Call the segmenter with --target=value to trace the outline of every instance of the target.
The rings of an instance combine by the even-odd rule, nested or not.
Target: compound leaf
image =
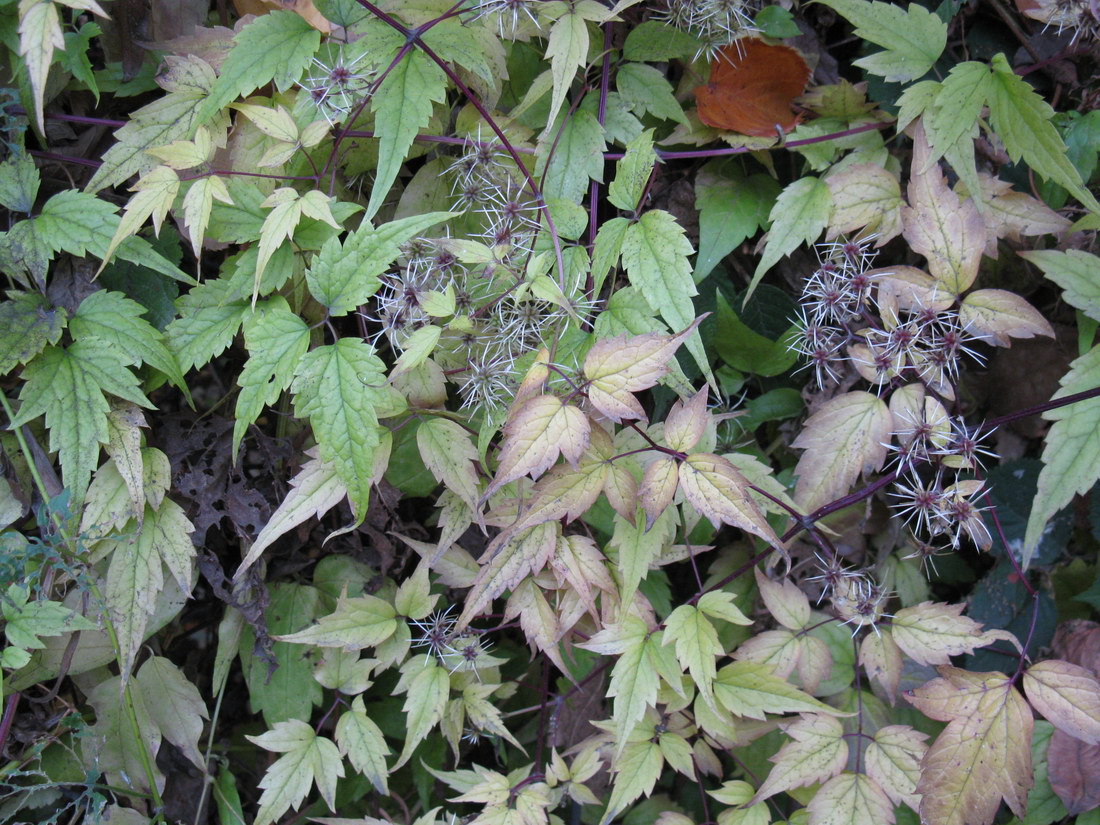
[[[882,47],[886,50],[857,60],[854,64],[891,82],[904,82],[914,80],[925,74],[937,61],[947,43],[947,25],[937,14],[915,3],[904,10],[899,6],[883,2],[865,2],[861,0],[821,0],[824,4],[835,10],[856,26],[855,35]]]
[[[248,740],[265,749],[283,754],[267,770],[259,785],[263,790],[255,825],[268,825],[276,821],[290,808],[297,808],[305,798],[315,780],[331,810],[333,809],[336,778],[344,776],[344,769],[337,746],[328,738],[318,736],[308,723],[296,719],[275,723],[271,730],[259,736],[245,735]]]
[[[320,46],[320,34],[301,16],[290,10],[276,10],[258,17],[243,27],[234,37],[234,44],[222,66],[220,75],[210,90],[209,96],[198,106],[197,123],[206,123],[230,103],[271,82],[281,91],[285,91],[300,79],[311,58]]]

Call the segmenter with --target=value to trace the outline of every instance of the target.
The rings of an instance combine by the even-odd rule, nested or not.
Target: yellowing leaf
[[[843,727],[835,718],[822,714],[806,714],[800,719],[784,726],[784,731],[790,738],[770,760],[775,765],[748,805],[754,804],[781,792],[825,781],[839,774],[847,763],[849,747],[843,736]]]
[[[715,694],[720,703],[733,715],[763,720],[766,713],[780,714],[790,712],[817,712],[838,715],[844,715],[773,675],[772,667],[754,663],[741,661],[727,665],[718,672],[715,684]]]
[[[486,558],[471,589],[467,594],[463,609],[458,620],[458,627],[464,627],[507,589],[514,588],[526,576],[539,571],[547,564],[554,551],[561,528],[555,523],[543,523],[512,536]]]
[[[875,781],[867,775],[845,772],[833,778],[820,788],[807,808],[809,812],[809,825],[893,825],[895,818],[893,806],[887,796]]]
[[[458,423],[442,417],[434,417],[423,421],[417,431],[417,444],[424,463],[437,479],[442,482],[473,508],[477,506],[479,481],[475,463],[478,458],[477,450],[468,434]]]
[[[539,395],[523,403],[510,414],[504,429],[504,438],[500,452],[497,473],[483,495],[483,500],[504,485],[525,475],[539,476],[556,461],[560,452],[574,465],[589,446],[590,426],[588,419],[578,408],[566,405],[557,397],[550,395]]]
[[[830,400],[806,421],[792,446],[805,450],[794,471],[798,478],[794,499],[806,510],[812,510],[847,493],[860,474],[877,471],[885,460],[892,427],[892,419],[887,405],[873,394],[858,391],[844,394]]]
[[[959,318],[971,334],[999,346],[1010,346],[1009,338],[1029,338],[1040,334],[1054,339],[1054,330],[1046,319],[1026,301],[1014,293],[1004,290],[990,289],[972,291],[963,300],[959,308]]]
[[[717,528],[724,524],[729,524],[760,537],[778,549],[780,545],[778,538],[750,494],[747,481],[733,466],[729,461],[719,456],[707,453],[697,453],[688,456],[681,464],[679,470],[680,485],[684,495],[696,510],[709,519]]]
[[[927,258],[929,273],[956,296],[968,289],[976,278],[987,235],[985,223],[972,200],[963,200],[948,187],[938,164],[926,165],[929,148],[922,128],[918,127],[914,143],[911,180],[908,189],[910,206],[903,210],[904,236],[913,250]]]
[[[616,422],[626,419],[644,419],[644,412],[632,393],[653,387],[670,369],[670,362],[675,351],[697,325],[697,321],[687,329],[675,336],[655,333],[632,336],[622,335],[597,341],[589,351],[584,361],[584,373],[589,382],[588,393],[589,400],[601,413]]]
[[[637,489],[637,500],[642,506],[646,515],[646,530],[650,529],[655,522],[671,503],[679,484],[679,462],[669,456],[660,456],[652,461],[646,468],[642,480]]]
[[[210,216],[214,199],[227,205],[233,203],[224,182],[219,176],[211,175],[192,182],[183,198],[182,207],[182,216],[195,256],[200,257],[203,240]]]
[[[370,780],[379,793],[387,795],[387,770],[384,757],[390,752],[379,727],[368,717],[362,697],[357,695],[352,702],[351,707],[341,715],[336,725],[335,738],[341,754],[348,757],[352,765],[364,776]]]
[[[312,456],[290,482],[291,489],[254,541],[238,568],[235,577],[239,579],[273,542],[292,529],[310,519],[324,514],[347,496],[347,489],[341,481],[334,465],[316,457],[317,447],[308,452]]]
[[[878,729],[874,735],[874,740],[867,748],[864,757],[867,773],[896,804],[905,803],[914,810],[918,810],[920,796],[915,792],[920,776],[920,764],[927,750],[926,735],[904,725],[890,725]]]
[[[895,176],[878,164],[864,163],[850,165],[838,173],[827,176],[826,182],[832,195],[834,208],[829,223],[829,237],[853,233],[865,228],[876,235],[875,246],[881,246],[902,232],[901,210],[903,203],[899,182]]]
[[[630,744],[615,762],[617,771],[606,811],[600,820],[600,825],[607,825],[635,799],[641,795],[651,793],[663,767],[664,759],[659,744],[649,741]]]
[[[671,449],[682,452],[692,450],[703,436],[710,420],[707,410],[708,387],[704,388],[687,401],[677,400],[669,411],[664,422],[664,437],[666,445]]]
[[[1049,660],[1037,663],[1024,672],[1023,687],[1032,706],[1058,728],[1073,737],[1094,746],[1100,744],[1100,683],[1090,671],[1066,661]]]
[[[881,685],[891,703],[895,701],[903,667],[901,652],[889,629],[884,629],[877,633],[868,634],[860,645],[859,662],[869,677]]]
[[[670,614],[665,623],[664,644],[675,642],[676,654],[681,666],[691,673],[697,689],[706,702],[714,707],[712,686],[716,673],[715,658],[725,652],[715,629],[704,613],[694,605],[686,604],[679,606]]]
[[[425,666],[418,672],[409,685],[407,697],[403,708],[407,716],[405,745],[391,771],[395,771],[407,762],[416,748],[443,716],[450,690],[450,678],[447,671],[435,663],[434,659],[425,657]]]
[[[1030,707],[1008,678],[999,673],[973,673],[946,666],[939,668],[941,677],[905,694],[908,700],[928,716],[949,723],[930,748],[923,759],[921,777],[916,790],[921,795],[920,814],[923,821],[946,825],[989,825],[995,818],[1002,796],[1014,813],[1022,817],[1025,812],[1028,793],[1034,780],[1030,748],[1034,721]]]
[[[360,650],[365,647],[379,645],[393,634],[398,624],[394,607],[388,602],[371,595],[366,594],[356,597],[341,596],[334,612],[318,620],[316,624],[292,634],[272,636],[278,641],[315,645],[321,647],[340,647],[348,651]]]
[[[97,274],[105,268],[114,252],[124,240],[137,233],[147,219],[152,218],[155,231],[158,235],[164,218],[173,204],[179,189],[180,182],[177,173],[167,166],[157,166],[141,178],[133,187],[135,194],[126,205],[124,213],[99,267]]]
[[[748,639],[739,646],[733,655],[736,660],[762,664],[773,668],[775,675],[785,679],[795,670],[801,656],[803,638],[786,629],[775,629],[759,633]]]
[[[893,639],[901,649],[916,662],[927,665],[944,665],[950,663],[950,657],[970,652],[990,642],[983,637],[981,624],[961,615],[965,605],[925,602],[914,606],[899,610],[891,622],[891,631]]]
[[[254,123],[261,132],[277,140],[287,143],[297,143],[299,135],[297,125],[288,111],[282,105],[268,106],[241,103],[232,105],[234,108]]]
[[[773,581],[759,568],[754,568],[754,573],[761,596],[770,614],[784,627],[794,631],[800,631],[810,623],[810,607],[809,600],[799,587],[788,579]]]

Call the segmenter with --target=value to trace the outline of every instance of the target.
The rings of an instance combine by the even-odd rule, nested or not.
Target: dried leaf
[[[771,45],[757,38],[742,38],[720,49],[713,62],[708,84],[695,89],[699,118],[706,125],[751,136],[776,137],[795,128],[800,118],[790,110],[794,100],[803,92],[811,74],[809,66],[797,50],[785,45]]]

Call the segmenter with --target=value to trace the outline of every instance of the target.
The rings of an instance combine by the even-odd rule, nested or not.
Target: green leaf
[[[292,634],[273,636],[276,640],[297,644],[306,644],[321,647],[337,647],[352,651],[379,645],[391,636],[397,628],[396,612],[392,604],[374,596],[364,594],[357,597],[341,597],[334,612],[318,620],[314,625]]]
[[[1067,406],[1044,412],[1043,418],[1054,422],[1047,434],[1042,458],[1044,466],[1039,476],[1037,494],[1029,517],[1022,554],[1022,563],[1026,567],[1035,552],[1047,521],[1078,494],[1086,492],[1100,479],[1100,398],[1090,398]],[[1061,379],[1061,388],[1052,396],[1054,400],[1100,386],[1100,345],[1071,363],[1069,372]]]
[[[96,625],[83,616],[58,602],[46,600],[28,601],[28,591],[20,585],[12,584],[8,588],[4,598],[0,599],[0,608],[5,621],[5,634],[11,644],[26,650],[40,649],[45,646],[40,637],[56,636],[73,631],[95,629]]]
[[[768,37],[779,39],[799,36],[801,32],[790,10],[777,5],[763,7],[755,16],[753,23],[755,27]]]
[[[905,82],[917,79],[930,70],[945,49],[947,37],[947,25],[933,12],[914,3],[904,10],[899,6],[883,2],[865,2],[861,0],[819,0],[825,5],[833,9],[850,21],[856,27],[855,35],[882,47],[886,50],[855,61],[855,65],[890,82]]]
[[[423,667],[410,682],[407,696],[403,709],[407,715],[405,740],[402,752],[391,770],[395,771],[407,762],[416,748],[443,717],[450,689],[450,677],[446,670],[435,663],[433,658],[425,657]]]
[[[32,212],[38,193],[40,182],[40,175],[31,156],[24,152],[17,152],[10,155],[0,166],[0,205],[14,212],[28,214]]]
[[[560,111],[578,69],[584,66],[587,61],[589,42],[588,22],[575,5],[567,6],[567,11],[556,20],[550,29],[545,56],[550,61],[553,80],[553,87],[550,106],[546,119],[546,130],[542,136],[550,135],[551,127]]]
[[[164,737],[177,747],[192,764],[201,771],[205,771],[205,762],[199,747],[199,740],[203,730],[203,720],[210,717],[197,687],[187,679],[178,667],[168,659],[160,656],[152,656],[143,663],[136,677],[145,695],[155,697],[155,701],[149,702],[147,708],[154,725],[159,728]]]
[[[432,114],[432,103],[441,103],[445,100],[446,76],[440,68],[419,50],[414,50],[407,54],[386,78],[372,99],[371,106],[375,116],[375,131],[378,138],[378,166],[366,212],[366,219],[372,219],[386,199],[417,133],[428,124]]]
[[[375,229],[366,224],[348,235],[342,244],[334,237],[329,239],[314,258],[306,276],[310,291],[319,302],[328,308],[330,316],[343,316],[364,303],[376,292],[380,285],[378,276],[390,266],[400,253],[400,245],[438,223],[455,216],[452,212],[434,212],[409,217],[387,223]]]
[[[676,519],[672,509],[667,509],[659,516],[650,528],[646,529],[647,521],[644,515],[636,515],[633,523],[619,515],[615,514],[613,535],[610,543],[618,552],[617,566],[621,577],[620,594],[622,603],[629,604],[633,598],[640,582],[646,578],[651,565],[673,541],[676,529]]]
[[[235,573],[235,578],[240,579],[245,572],[274,541],[295,527],[312,518],[321,516],[346,497],[347,489],[340,479],[333,464],[312,456],[290,482],[290,491],[256,538]],[[316,452],[315,448],[306,453],[312,455]]]
[[[388,771],[385,762],[385,757],[390,751],[378,726],[368,717],[362,697],[358,696],[352,701],[351,708],[343,713],[336,725],[335,738],[341,752],[362,775],[369,779],[379,793],[384,795],[388,794],[387,781]]]
[[[1037,266],[1046,277],[1062,287],[1064,299],[1094,320],[1100,320],[1100,257],[1084,251],[1071,249],[1066,251],[1050,250],[1024,251],[1019,255]]]
[[[639,116],[648,113],[656,117],[674,121],[686,125],[687,120],[680,103],[676,100],[671,83],[660,70],[643,63],[624,63],[618,67],[615,76],[616,87],[624,102]]]
[[[25,364],[37,355],[48,345],[57,343],[66,325],[66,314],[64,310],[52,306],[47,299],[36,293],[21,293],[10,293],[11,297],[0,305],[0,375],[5,375],[20,364]]]
[[[813,243],[827,225],[833,209],[832,196],[827,184],[814,176],[805,176],[788,185],[778,197],[770,213],[771,225],[762,257],[754,273],[745,297],[747,301],[767,271],[782,257],[788,255],[803,243]]]
[[[995,132],[1003,141],[1007,152],[1015,163],[1021,159],[1038,174],[1061,185],[1092,211],[1100,213],[1100,204],[1083,185],[1079,173],[1067,156],[1067,147],[1052,122],[1054,110],[1028,83],[1014,72],[1003,54],[996,54],[992,61],[993,71],[989,101],[990,122]]]
[[[164,335],[144,319],[145,307],[117,292],[101,290],[91,294],[82,301],[69,323],[69,331],[76,340],[94,336],[110,342],[165,374],[173,384],[182,389],[186,388],[182,373],[173,354],[164,343]]]
[[[746,176],[736,170],[722,172],[722,165],[711,163],[703,167],[696,179],[695,190],[695,205],[699,212],[699,248],[693,276],[696,283],[701,282],[718,263],[756,233],[768,221],[768,215],[781,191],[777,182],[770,176],[762,173]]]
[[[284,298],[276,296],[262,303],[244,322],[245,343],[250,355],[236,382],[242,388],[237,399],[233,437],[233,455],[235,461],[242,438],[250,425],[257,419],[265,406],[274,404],[291,383],[300,360],[308,350],[310,339],[310,330],[304,321],[292,311]]]
[[[798,360],[798,354],[787,345],[787,336],[778,341],[773,341],[757,333],[744,323],[719,291],[717,297],[717,331],[714,338],[714,347],[726,363],[739,370],[767,377],[783,374]]]
[[[622,259],[632,285],[640,290],[653,310],[659,313],[674,331],[684,330],[694,322],[696,315],[692,297],[697,294],[688,259],[693,249],[682,228],[671,214],[663,210],[650,210],[628,228],[623,242]],[[709,360],[696,329],[687,339],[686,346],[695,358],[704,375],[710,376]]]
[[[200,105],[206,98],[214,84],[216,76],[212,67],[200,57],[189,55],[185,57],[171,57],[168,61],[170,81],[161,80],[168,93],[133,112],[124,125],[113,132],[117,142],[103,155],[101,164],[84,189],[90,193],[121,184],[134,176],[143,174],[158,164],[157,160],[145,150],[168,144],[175,140],[191,138],[197,125]]]
[[[583,109],[575,112],[563,123],[557,141],[541,141],[537,148],[536,175],[542,175],[542,189],[544,195],[579,203],[591,180],[602,181],[604,168],[603,154],[606,149],[604,129],[592,113]]]
[[[616,217],[604,222],[599,228],[595,241],[591,269],[594,286],[593,294],[599,294],[608,273],[618,262],[626,234],[631,222],[625,217]],[[613,291],[612,300],[619,293]]]
[[[443,418],[430,418],[422,422],[416,433],[418,447],[425,465],[437,479],[475,510],[480,496],[480,488],[476,464],[478,457],[476,446],[472,442],[470,435],[456,422]]]
[[[334,344],[314,349],[301,359],[292,387],[295,397],[295,414],[301,417],[308,416],[319,445],[321,459],[333,463],[348,492],[358,525],[365,517],[369,500],[375,449],[379,444],[381,432],[374,406],[388,400],[385,366],[374,354],[368,343],[345,337]]]
[[[972,136],[990,92],[992,77],[987,64],[973,61],[956,64],[940,86],[930,110],[924,118],[925,130],[932,152],[927,160],[926,168],[939,159],[945,152],[963,140],[972,141]]]
[[[792,712],[819,712],[842,716],[839,711],[822,703],[773,674],[770,666],[744,661],[737,661],[722,668],[718,673],[714,687],[717,700],[732,714],[762,721],[767,713],[778,714]]]
[[[617,726],[617,737],[618,747],[621,751],[628,735],[643,717],[647,708],[656,702],[659,684],[658,673],[651,664],[647,655],[648,628],[642,620],[629,615],[622,622],[618,640],[623,648],[613,668],[606,696],[614,699],[613,718]],[[606,630],[591,637],[594,643]]]
[[[615,179],[608,186],[608,200],[623,211],[634,212],[639,206],[657,159],[653,146],[653,130],[646,130],[634,140],[627,144],[625,156],[617,163]]]
[[[87,700],[94,710],[96,723],[88,729],[81,741],[82,755],[109,779],[111,783],[121,787],[132,787],[139,791],[149,792],[146,769],[147,759],[158,751],[163,736],[152,720],[148,707],[157,698],[147,694],[139,680],[133,680],[128,687],[128,696],[124,702],[120,677],[115,676],[102,680],[89,690]],[[154,765],[153,778],[159,788],[163,787],[164,777]]]
[[[221,67],[221,71],[208,96],[198,107],[196,118],[198,124],[206,123],[228,104],[271,82],[281,91],[285,91],[300,79],[311,58],[320,46],[320,33],[298,14],[288,10],[275,10],[256,18],[241,29],[234,37],[234,45]]]
[[[45,266],[57,252],[62,250],[76,257],[85,257],[89,252],[102,260],[106,256],[120,221],[112,205],[91,195],[70,189],[59,192],[47,201],[39,215],[32,219],[21,221],[8,233],[8,243],[15,247],[29,249],[32,261],[40,262],[41,271],[29,270],[41,283],[45,278]],[[193,279],[161,255],[143,238],[131,237],[123,241],[116,253],[118,257],[188,283],[194,283]]]
[[[262,713],[268,726],[290,719],[309,719],[313,706],[322,703],[323,688],[314,678],[313,671],[315,652],[295,644],[279,641],[271,647],[276,666],[272,673],[268,657],[257,655],[255,648],[255,636],[252,628],[246,625],[241,632],[239,651],[252,711]],[[268,631],[273,635],[290,634],[308,625],[318,613],[322,593],[316,588],[297,584],[281,583],[270,587],[270,602],[264,613]]]
[[[645,62],[665,62],[675,59],[690,59],[699,49],[702,44],[695,37],[673,26],[654,20],[648,20],[632,28],[627,36],[623,48],[623,57],[627,60]]]
[[[201,284],[177,300],[180,316],[169,324],[165,331],[168,344],[184,372],[206,364],[226,349],[236,336],[250,309],[249,302],[241,296],[228,279],[218,278]]]
[[[317,735],[309,724],[300,720],[293,719],[276,723],[271,730],[259,736],[245,735],[248,740],[267,750],[284,754],[269,767],[259,785],[263,792],[254,825],[267,825],[276,821],[291,807],[297,808],[305,798],[314,782],[331,810],[335,811],[335,791],[337,777],[344,777],[344,769],[338,748],[330,739]]]
[[[11,426],[22,426],[45,412],[47,427],[50,431],[50,449],[58,452],[65,482],[78,500],[84,496],[91,473],[98,465],[100,446],[108,441],[107,416],[109,408],[105,392],[151,409],[155,408],[139,389],[138,381],[128,367],[137,361],[112,344],[99,338],[91,337],[64,348],[50,346],[23,370],[24,385],[20,395],[22,405]]]

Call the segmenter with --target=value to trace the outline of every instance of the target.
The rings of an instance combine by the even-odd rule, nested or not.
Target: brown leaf
[[[1055,728],[1047,752],[1048,778],[1052,788],[1072,816],[1100,806],[1100,746],[1087,744]]]
[[[751,136],[774,137],[779,129],[789,131],[797,125],[799,118],[791,109],[794,99],[802,93],[811,76],[810,68],[800,54],[789,46],[768,44],[758,38],[743,38],[721,49],[713,63],[709,84],[695,88],[699,118],[706,125]]]

